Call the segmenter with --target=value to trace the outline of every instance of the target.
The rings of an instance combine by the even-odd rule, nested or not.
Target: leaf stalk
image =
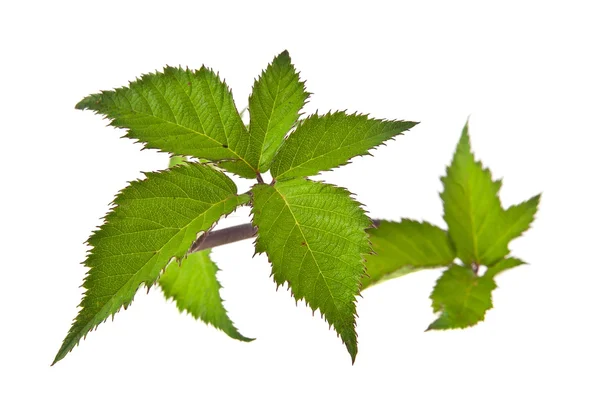
[[[190,248],[189,253],[192,253],[248,239],[255,237],[257,230],[251,223],[247,223],[229,227],[210,231],[200,237],[194,242]],[[372,222],[374,228],[380,225],[381,220],[375,218]]]

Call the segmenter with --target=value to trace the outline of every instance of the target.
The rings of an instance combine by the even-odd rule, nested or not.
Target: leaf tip
[[[471,145],[470,138],[469,125],[469,121],[468,119],[464,126],[461,134],[458,146],[458,148],[465,148],[465,152],[471,153]]]
[[[356,345],[350,345],[352,346],[347,346],[348,350],[349,353],[351,357],[351,361],[352,365],[354,365],[356,360],[357,353],[357,349]]]
[[[441,315],[439,318],[434,321],[426,328],[424,332],[428,332],[433,331],[446,329],[442,323],[441,321],[442,319]]]
[[[75,105],[75,109],[80,110],[95,109],[95,108],[99,103],[100,105],[100,99],[101,101],[100,95],[94,94],[95,95],[91,95],[84,98]]]
[[[533,203],[536,208],[538,207],[542,197],[542,193],[540,193],[536,195],[529,199],[530,202]]]
[[[70,350],[67,350],[65,345],[63,342],[63,344],[57,353],[55,357],[50,366],[51,367],[58,363],[60,361],[67,355]]]

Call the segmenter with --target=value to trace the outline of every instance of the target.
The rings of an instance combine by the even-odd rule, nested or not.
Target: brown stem
[[[252,224],[249,223],[207,232],[195,241],[190,248],[190,253],[199,251],[252,238],[256,236],[257,229]],[[377,227],[381,221],[377,219],[372,220],[374,227]]]
[[[248,223],[212,231],[210,231],[203,235],[194,242],[190,248],[190,252],[194,252],[216,247],[227,244],[255,237],[257,229],[252,224]]]

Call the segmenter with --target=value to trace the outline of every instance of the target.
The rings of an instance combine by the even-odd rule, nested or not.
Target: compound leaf
[[[444,218],[448,225],[448,232],[457,250],[458,257],[467,265],[475,264],[490,266],[509,254],[508,244],[511,240],[521,235],[529,226],[532,221],[539,202],[540,196],[535,197],[524,203],[505,210],[502,208],[498,193],[501,186],[501,181],[493,181],[490,171],[484,168],[480,162],[476,161],[471,149],[467,123],[464,128],[451,165],[447,169],[446,176],[442,178],[444,189],[441,195],[444,206]]]
[[[322,116],[313,115],[303,120],[301,124],[292,132],[276,154],[271,168],[271,172],[274,178],[278,179],[316,175],[321,171],[328,170],[347,163],[352,157],[368,154],[368,150],[390,139],[415,126],[417,122],[399,121],[388,121],[368,118],[368,116],[355,114],[349,115],[343,112],[334,112]]]
[[[483,320],[487,311],[493,307],[492,300],[492,291],[496,288],[495,277],[502,272],[525,263],[515,258],[505,258],[489,268],[483,276],[478,277],[472,269],[464,266],[454,265],[444,272],[442,276],[437,282],[431,296],[434,312],[440,312],[440,316],[427,328],[437,330],[470,327]]]
[[[160,277],[158,282],[166,298],[172,298],[181,312],[185,311],[191,314],[194,318],[199,319],[223,331],[232,338],[244,341],[250,341],[254,340],[240,334],[229,317],[224,307],[219,291],[221,286],[216,277],[218,269],[215,263],[210,259],[210,250],[204,250],[189,254],[180,262],[171,262]]]
[[[249,147],[250,141],[249,135],[235,106],[231,92],[225,83],[211,70],[205,67],[195,71],[167,66],[162,73],[145,74],[125,87],[88,96],[76,105],[76,109],[89,109],[104,115],[111,120],[111,125],[128,130],[126,137],[136,138],[147,147],[178,155],[204,158],[213,161],[221,161],[223,166],[234,173],[247,178],[254,178],[257,174],[244,156]]]
[[[257,252],[265,252],[272,264],[274,279],[278,285],[288,284],[296,301],[304,299],[313,310],[319,309],[322,315],[335,329],[347,348],[354,362],[357,351],[357,340],[355,328],[356,298],[364,271],[363,256],[371,251],[365,228],[370,227],[370,221],[358,203],[352,199],[345,189],[305,179],[277,181],[274,185],[257,185],[252,189],[254,197],[253,222],[258,227]]]
[[[91,330],[124,307],[130,305],[138,288],[143,284],[149,287],[158,279],[160,273],[173,257],[180,258],[185,254],[199,233],[207,231],[220,217],[233,211],[236,207],[249,201],[249,195],[236,196],[236,185],[224,174],[201,164],[190,163],[176,166],[167,171],[147,173],[146,179],[133,182],[115,198],[113,208],[105,218],[105,222],[87,241],[92,247],[85,262],[89,270],[83,284],[85,291],[80,310],[54,361],[59,361]]]
[[[249,128],[251,140],[249,159],[253,167],[261,172],[267,171],[277,150],[282,143],[286,134],[292,127],[299,117],[299,113],[309,96],[304,85],[291,62],[288,52],[284,51],[263,71],[259,79],[255,82],[249,101],[250,124]]]
[[[369,236],[374,253],[366,256],[367,277],[363,278],[363,289],[386,280],[410,273],[425,268],[432,268],[446,266],[452,263],[456,256],[455,251],[446,231],[428,223],[404,219],[400,222],[382,221],[378,227],[368,230]]]

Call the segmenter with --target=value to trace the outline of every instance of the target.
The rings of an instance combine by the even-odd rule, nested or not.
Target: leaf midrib
[[[282,78],[281,73],[277,81],[276,93],[273,99],[273,103],[271,107],[269,115],[267,119],[267,126],[264,131],[264,135],[262,141],[259,153],[258,164],[259,171],[262,164],[263,164],[262,159],[264,154],[266,141],[269,131],[275,107],[280,93],[279,89],[283,76]],[[258,97],[259,102],[262,109],[262,103]],[[268,87],[266,91],[269,91]],[[249,136],[252,137],[252,135]]]
[[[339,314],[340,310],[336,302],[336,299],[333,294],[330,287],[325,275],[323,273],[320,265],[314,255],[314,250],[311,249],[308,241],[302,229],[300,224],[291,208],[290,204],[282,193],[275,187],[273,188],[279,195],[288,209],[294,220],[295,225],[299,230],[307,249],[314,261],[319,270],[319,274],[323,279],[329,293],[329,296],[338,314]]]
[[[337,148],[323,153],[316,157],[314,157],[314,153],[317,151],[313,151],[313,156],[311,159],[297,165],[289,168],[282,172],[277,174],[276,178],[280,179],[287,173],[303,168],[308,164],[326,157],[333,153],[334,153],[351,148],[362,143],[371,141],[374,137],[385,134],[383,132],[378,134],[367,137],[362,140],[343,146]],[[352,158],[368,154],[368,150],[361,154],[360,154],[350,158]],[[296,159],[297,154],[300,149],[300,146],[297,147],[296,153],[292,162]],[[345,162],[340,164],[333,168],[348,164],[349,160]],[[321,139],[325,136],[329,128],[327,130],[321,137]],[[344,141],[346,140],[349,135],[345,135]],[[390,131],[386,131],[386,133]],[[400,133],[396,135],[400,135]],[[378,146],[377,144],[374,146]]]
[[[216,139],[206,134],[186,126],[168,120],[155,115],[140,111],[136,110],[132,108],[129,112],[137,115],[141,115],[146,117],[150,117],[163,122],[183,129],[191,133],[198,135],[207,139],[217,144],[221,149],[224,144],[220,142]],[[231,153],[240,160],[244,162],[247,166],[251,168],[254,173],[255,169],[249,164],[247,160],[237,153],[234,149],[229,147],[229,138],[225,133],[228,147],[226,150]],[[137,138],[144,142],[148,142],[140,138]],[[196,156],[202,158],[207,158],[204,156]],[[222,121],[220,114],[218,111],[220,120]]]
[[[223,132],[226,138],[228,146],[230,141],[226,126],[223,121],[221,110],[217,105],[214,94],[211,84],[206,82],[206,77],[203,77],[206,84],[210,93],[210,98],[212,99],[212,103],[217,112],[220,121],[223,128]],[[240,155],[232,148],[228,148],[241,160],[254,172],[257,172],[252,166],[245,158]],[[248,134],[248,141],[246,147],[246,153],[250,145],[249,136],[249,132],[247,131],[245,126],[241,123],[242,132]],[[232,105],[234,106],[235,114],[239,116],[239,113],[235,107],[232,99]],[[186,91],[186,95],[191,99],[191,98]],[[197,114],[197,109],[193,106],[196,111]],[[228,89],[225,87],[226,91]]]

